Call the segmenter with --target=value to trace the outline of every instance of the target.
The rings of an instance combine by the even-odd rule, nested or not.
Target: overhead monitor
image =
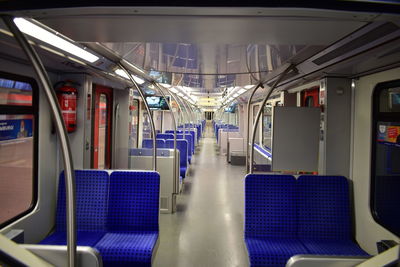
[[[170,103],[170,98],[168,95],[166,100],[163,96],[146,96],[146,101],[150,109],[157,110],[169,110],[167,102],[168,103]]]

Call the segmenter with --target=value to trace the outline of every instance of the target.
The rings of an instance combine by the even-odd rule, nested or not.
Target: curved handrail
[[[295,65],[291,64],[281,73],[272,86],[264,99],[259,110],[258,111],[253,127],[251,145],[250,150],[251,148],[250,161],[249,165],[250,167],[250,173],[253,173],[253,168],[254,148],[254,143],[255,139],[256,131],[261,114],[266,103],[273,91],[286,75],[287,73],[295,67]]]
[[[131,82],[137,90],[144,103],[147,112],[149,117],[150,125],[152,133],[153,147],[153,156],[152,167],[155,172],[157,169],[157,157],[156,136],[156,132],[153,117],[152,115],[149,107],[142,91],[137,83],[129,72],[121,62],[118,62],[118,66],[125,72]]]
[[[258,88],[263,87],[263,84],[260,82],[253,90],[248,100],[247,107],[247,123],[246,142],[246,172],[249,172],[249,156],[250,152],[249,150],[250,132],[250,105],[253,97],[258,89]]]
[[[68,266],[72,267],[76,266],[76,228],[75,185],[75,176],[72,155],[68,136],[59,105],[49,77],[38,55],[29,43],[26,37],[21,32],[13,21],[13,17],[9,16],[2,16],[3,20],[13,34],[15,38],[30,61],[39,79],[39,81],[44,90],[47,99],[49,103],[52,114],[55,124],[56,131],[59,138],[63,157],[65,182],[66,186],[66,197],[67,209],[66,213],[67,223],[67,246]]]
[[[175,172],[176,168],[175,169],[176,163],[176,148],[177,142],[176,138],[177,134],[177,126],[175,116],[173,112],[172,106],[170,104],[168,100],[167,102],[167,98],[165,94],[162,89],[162,86],[155,82],[153,82],[153,84],[158,90],[162,95],[164,98],[171,113],[172,117],[173,124],[174,130],[174,142],[173,146],[174,152],[173,165],[175,177],[180,174],[176,174]],[[175,188],[175,192],[177,192],[180,190],[177,188]],[[176,183],[173,184],[176,185]],[[178,180],[179,182],[179,179]]]

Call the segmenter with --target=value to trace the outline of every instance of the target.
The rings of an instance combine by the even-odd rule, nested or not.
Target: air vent
[[[350,42],[345,44],[330,52],[314,60],[313,63],[320,65],[330,61],[335,58],[339,57],[347,53],[357,49],[376,40],[394,32],[399,29],[395,24],[391,23],[386,23],[372,30],[367,33],[356,38]]]
[[[65,60],[66,61],[63,61],[60,63],[64,65],[75,69],[83,70],[87,69],[82,65],[80,65],[80,64]]]
[[[162,209],[166,209],[167,211],[169,207],[168,203],[168,199],[170,198],[166,197],[161,197],[160,200],[160,208]]]

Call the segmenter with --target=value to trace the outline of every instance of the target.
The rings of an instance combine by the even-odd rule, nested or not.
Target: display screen
[[[167,96],[167,100],[164,97],[160,96],[146,96],[146,101],[148,104],[150,109],[157,110],[169,110],[167,102],[168,101],[169,104],[169,100],[170,102],[169,96]]]
[[[389,102],[390,110],[393,111],[400,111],[400,92],[390,92],[389,94],[390,104]]]
[[[226,108],[225,107],[225,112],[234,113],[236,112],[237,103],[236,103],[234,104],[233,104],[230,106]]]

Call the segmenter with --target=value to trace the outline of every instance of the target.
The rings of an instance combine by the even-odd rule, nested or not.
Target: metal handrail
[[[147,112],[149,117],[152,134],[153,148],[153,154],[152,169],[157,172],[157,153],[156,136],[156,132],[152,114],[143,93],[141,89],[137,83],[129,72],[121,62],[118,62],[118,66],[125,72],[131,82],[137,90],[144,103]]]
[[[253,90],[248,100],[247,107],[247,123],[246,142],[246,171],[248,174],[249,170],[249,156],[250,152],[249,150],[250,132],[250,107],[253,97],[258,89],[258,88],[263,87],[263,84],[260,82]]]
[[[264,99],[259,110],[258,111],[253,127],[251,145],[250,150],[251,148],[250,161],[250,173],[253,173],[253,168],[254,148],[254,143],[255,139],[256,131],[261,114],[266,103],[273,91],[286,75],[287,73],[295,67],[295,65],[291,64],[281,73],[272,86]]]
[[[66,198],[67,208],[66,212],[67,226],[67,246],[68,266],[72,267],[76,266],[76,228],[75,185],[75,176],[72,155],[68,136],[56,95],[51,83],[50,79],[38,55],[29,43],[24,34],[23,35],[14,22],[13,17],[9,16],[2,16],[3,20],[13,34],[15,38],[30,61],[38,77],[40,83],[43,88],[50,107],[55,124],[56,131],[60,142],[62,152],[64,167],[64,172],[66,188]]]
[[[173,112],[172,106],[170,104],[168,100],[167,102],[167,98],[165,94],[162,89],[162,86],[155,82],[153,82],[153,84],[158,90],[162,95],[164,98],[171,113],[172,117],[173,124],[174,130],[174,142],[173,146],[174,152],[174,156],[173,161],[174,177],[178,177],[179,173],[177,175],[176,170],[176,148],[177,142],[176,138],[177,132],[177,128],[175,116]],[[175,192],[179,192],[179,188],[175,188]],[[174,183],[174,187],[176,184],[177,183]],[[178,180],[179,182],[179,177]]]

